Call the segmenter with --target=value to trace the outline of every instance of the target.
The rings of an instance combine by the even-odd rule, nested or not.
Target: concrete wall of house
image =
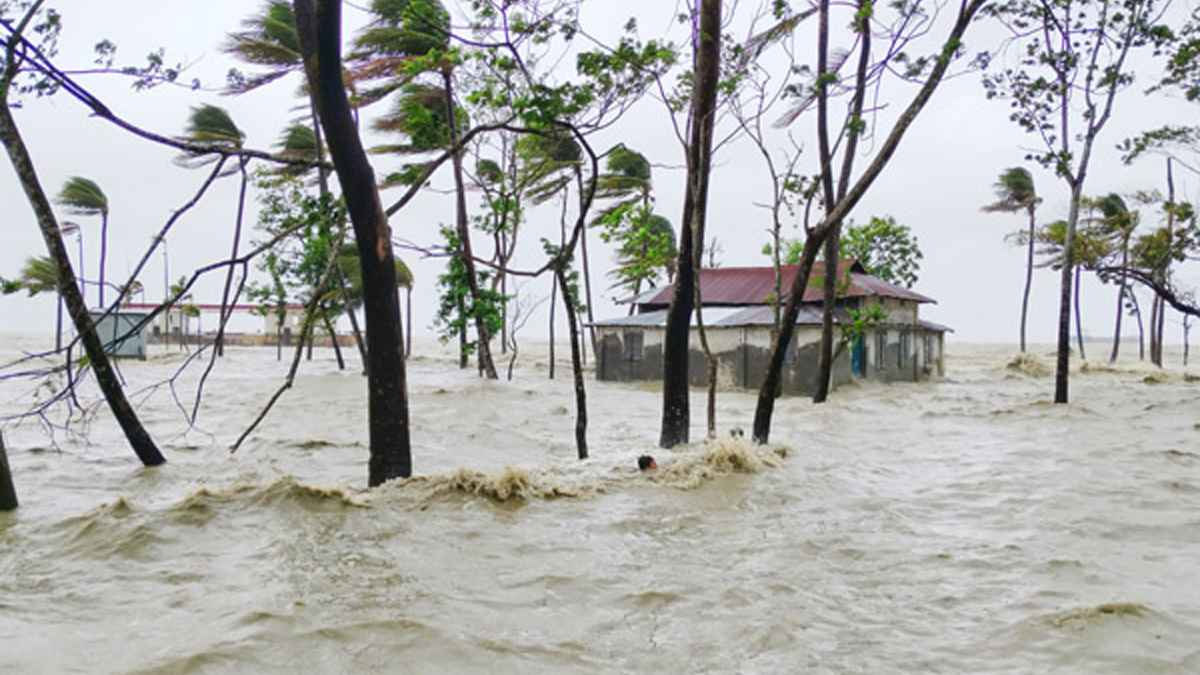
[[[866,337],[866,377],[883,382],[904,381],[922,381],[944,375],[943,348],[943,333],[901,324],[891,324],[871,330]]]
[[[662,355],[664,332],[661,328],[638,328],[598,327],[600,352],[596,370],[598,380],[606,381],[645,381],[661,380],[663,371]],[[768,326],[712,328],[706,330],[709,344],[718,361],[718,387],[725,389],[737,388],[758,389],[765,377],[771,351],[771,335]],[[817,371],[820,330],[814,327],[799,327],[795,333],[782,372],[782,390],[787,395],[807,395],[812,393]],[[692,330],[689,343],[689,383],[694,386],[707,386],[706,360],[697,331]],[[851,381],[849,351],[844,351],[834,363],[833,380],[835,386]]]

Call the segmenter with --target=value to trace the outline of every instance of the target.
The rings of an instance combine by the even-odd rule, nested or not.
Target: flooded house
[[[920,306],[936,302],[929,297],[870,275],[860,263],[848,260],[838,264],[839,290],[834,314],[836,355],[832,377],[834,387],[860,378],[882,381],[923,381],[944,375],[944,336],[951,329],[920,318]],[[702,269],[700,276],[703,318],[710,347],[718,359],[718,385],[723,388],[758,389],[764,379],[771,350],[773,325],[774,268],[769,266]],[[597,379],[605,381],[651,381],[663,378],[662,354],[667,312],[675,288],[665,285],[624,301],[632,306],[628,316],[594,322],[597,338]],[[784,394],[812,394],[816,376],[821,335],[824,265],[815,264],[785,356],[782,384]],[[873,325],[850,344],[840,344],[838,324],[848,320],[851,310],[880,307],[884,318]],[[694,315],[689,341],[689,379],[696,387],[707,384],[706,363]],[[782,285],[785,295],[798,271],[798,266],[782,267]]]

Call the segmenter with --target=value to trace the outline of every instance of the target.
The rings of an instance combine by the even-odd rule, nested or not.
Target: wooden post
[[[0,511],[8,511],[15,510],[18,506],[18,502],[8,462],[3,439],[2,432],[0,432]]]

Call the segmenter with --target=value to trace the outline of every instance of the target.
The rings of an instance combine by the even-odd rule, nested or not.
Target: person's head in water
[[[644,471],[655,469],[657,469],[657,465],[655,459],[649,455],[643,455],[638,458],[637,462],[639,470]]]

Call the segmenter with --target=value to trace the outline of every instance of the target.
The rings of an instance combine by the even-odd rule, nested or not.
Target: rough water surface
[[[438,672],[1197,673],[1200,663],[1200,382],[1178,369],[1160,374],[1134,361],[1083,368],[1073,377],[1071,406],[1054,406],[1047,348],[1019,361],[1009,347],[951,345],[943,383],[846,386],[822,407],[797,398],[779,401],[771,448],[728,439],[730,427],[750,428],[754,395],[722,392],[717,408],[723,441],[657,451],[660,396],[653,387],[589,382],[591,461],[574,460],[572,387],[567,366],[553,382],[536,347],[511,382],[482,382],[431,344],[409,364],[416,477],[366,492],[365,383],[356,372],[338,373],[329,352],[304,365],[296,386],[237,455],[226,449],[266,401],[285,369],[270,350],[230,349],[211,378],[195,429],[189,431],[166,386],[144,395],[143,416],[170,461],[161,469],[141,469],[104,410],[89,424],[89,443],[61,433],[50,443],[36,421],[4,430],[22,507],[0,517],[0,673]],[[172,351],[121,366],[132,392],[171,374],[184,358]],[[0,413],[28,408],[31,384],[0,384]],[[4,362],[38,343],[9,337],[0,343]],[[660,461],[653,476],[634,471],[634,458],[651,451]],[[693,393],[693,438],[703,437],[703,393]],[[196,373],[176,387],[189,407]]]

